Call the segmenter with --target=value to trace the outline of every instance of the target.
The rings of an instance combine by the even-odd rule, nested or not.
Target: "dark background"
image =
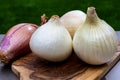
[[[120,30],[120,4],[119,6],[120,1],[118,0],[0,0],[0,34],[5,33],[6,33],[8,29],[14,25],[21,23],[33,23],[39,25],[41,21],[40,22],[40,17],[44,12],[49,18],[53,15],[56,14],[60,16],[61,16],[65,13],[72,10],[81,10],[85,12],[86,14],[86,11],[89,6],[93,6],[96,7],[96,11],[97,11],[99,17],[104,20],[109,24],[116,30]]]

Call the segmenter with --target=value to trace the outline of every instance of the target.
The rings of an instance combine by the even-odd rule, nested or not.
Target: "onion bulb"
[[[8,63],[12,60],[17,58],[30,52],[31,52],[29,45],[29,41],[32,34],[38,27],[37,25],[28,23],[20,23],[22,24],[18,24],[9,29],[7,33],[5,35],[1,43],[0,44],[0,62],[3,63],[7,64]]]
[[[70,56],[72,49],[72,40],[70,35],[66,28],[62,25],[61,24],[59,17],[60,16],[55,15],[53,16],[52,16],[48,22],[38,28],[33,34],[30,40],[30,47],[33,53],[39,56],[39,57],[49,61],[56,62],[62,61],[66,59]]]
[[[72,10],[74,11],[70,11],[64,14],[60,19],[61,22],[66,28],[69,32],[72,38],[73,38],[75,32],[78,28],[79,26],[80,28],[85,21],[86,17],[86,15],[83,11],[79,10]]]
[[[116,33],[112,27],[103,20],[102,20],[98,17],[94,7],[88,7],[87,11],[87,15],[86,20],[82,27],[77,30],[74,36],[73,40],[73,44],[74,50],[78,57],[82,60],[89,64],[98,65],[103,64],[109,61],[113,56],[117,49],[117,37]]]

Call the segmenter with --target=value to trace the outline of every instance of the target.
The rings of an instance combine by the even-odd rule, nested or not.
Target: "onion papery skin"
[[[85,22],[82,27],[77,30],[73,39],[73,47],[76,54],[80,59],[89,64],[96,65],[98,65],[106,63],[109,61],[110,61],[117,49],[118,42],[116,33],[112,27],[103,20],[100,19],[97,15],[94,7],[89,7],[87,11],[87,17]]]
[[[58,62],[63,61],[68,58],[71,54],[72,50],[72,41],[71,37],[69,33],[63,25],[61,25],[60,21],[58,16],[52,16],[50,20],[46,23],[38,28],[33,34],[30,40],[30,47],[33,53],[40,57],[41,58],[42,58],[49,61],[54,62]]]
[[[18,24],[12,27],[8,30],[0,44],[0,62],[2,63],[6,63],[4,64],[10,63],[8,62],[14,59],[18,59],[17,58],[26,54],[30,52],[31,52],[29,45],[30,38],[33,33],[38,27],[37,25],[29,23],[22,23]]]
[[[85,21],[86,17],[86,15],[83,11],[79,10],[72,10],[74,11],[70,11],[66,13],[62,16],[61,16],[60,20],[61,22],[66,28],[69,32],[72,38],[73,38],[74,34],[78,28],[79,27],[81,27]]]

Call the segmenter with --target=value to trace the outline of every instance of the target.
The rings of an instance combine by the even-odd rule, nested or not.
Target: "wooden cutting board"
[[[42,59],[41,59],[35,55],[31,53],[25,56],[14,62],[13,62],[12,66],[12,70],[20,79],[21,80],[101,80],[104,75],[120,60],[120,43],[118,47],[118,52],[116,52],[113,58],[108,63],[101,65],[97,66],[89,65],[83,62],[79,59],[75,56],[77,55],[72,54],[70,58],[63,62],[55,63],[46,61]]]

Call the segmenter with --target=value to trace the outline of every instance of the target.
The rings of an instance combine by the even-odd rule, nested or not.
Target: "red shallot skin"
[[[2,41],[1,40],[0,47],[0,61],[1,63],[5,63],[5,64],[9,63],[9,61],[13,59],[24,55],[30,52],[31,52],[29,45],[29,42],[32,34],[38,27],[37,25],[28,23],[23,23],[16,25],[9,29]]]

